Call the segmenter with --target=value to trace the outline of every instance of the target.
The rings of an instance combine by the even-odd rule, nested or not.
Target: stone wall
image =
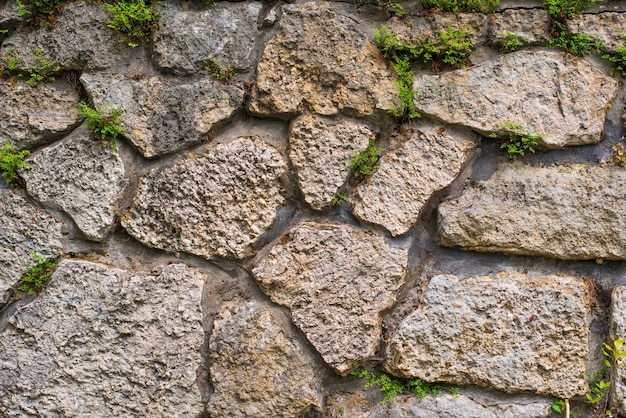
[[[16,54],[25,67],[43,59],[56,61],[61,69],[55,82],[32,86],[20,78],[0,78],[0,141],[31,151],[21,187],[0,185],[0,415],[60,417],[158,416],[163,417],[551,417],[553,398],[572,399],[576,417],[593,416],[583,397],[590,388],[586,376],[602,367],[602,343],[626,334],[626,169],[611,162],[612,148],[622,135],[626,87],[597,52],[580,59],[545,46],[550,39],[549,18],[538,2],[503,2],[493,14],[422,13],[421,2],[402,2],[408,16],[400,17],[377,2],[158,2],[159,26],[147,43],[128,48],[107,25],[107,11],[101,2],[67,2],[52,28],[21,28],[14,0],[0,0],[0,55]],[[401,124],[387,111],[399,105],[395,71],[373,43],[373,34],[383,23],[407,40],[435,36],[447,27],[464,29],[475,45],[466,68],[454,69],[414,63],[414,105],[422,117]],[[600,3],[568,23],[570,31],[600,36],[609,52],[623,43],[626,2]],[[382,394],[350,373],[361,368],[460,388],[458,397],[445,392],[422,399],[406,392],[381,406]],[[121,107],[123,132],[114,144],[94,139],[74,109],[89,99],[99,108]],[[45,288],[31,296],[19,290],[22,275],[32,264],[31,252],[62,259]],[[527,133],[543,134],[535,153],[509,160],[492,134],[504,136],[512,123]],[[383,151],[372,175],[357,176],[348,165],[373,143]],[[620,369],[611,392],[612,411],[626,416],[626,372]],[[503,32],[515,33],[527,41],[522,51],[504,54],[497,51]],[[203,67],[207,59],[237,70],[229,82],[214,79]]]

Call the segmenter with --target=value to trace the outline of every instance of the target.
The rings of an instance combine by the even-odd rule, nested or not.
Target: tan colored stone
[[[613,289],[611,300],[610,335],[608,343],[612,344],[619,337],[626,343],[626,286],[618,286]],[[622,415],[626,414],[626,371],[623,366],[616,368],[613,385],[610,389],[610,410],[614,413]]]
[[[551,38],[549,31],[549,24],[550,20],[546,10],[542,9],[507,9],[497,13],[490,14],[489,31],[489,38],[492,43],[501,45],[507,33],[515,35],[526,45],[544,45],[548,43]]]
[[[586,13],[580,14],[573,19],[571,19],[566,22],[568,30],[575,34],[587,34],[597,38],[602,42],[602,46],[604,50],[614,52],[620,46],[624,45],[626,41],[626,13],[622,12],[601,12],[599,13]]]
[[[451,275],[440,275],[431,279],[421,307],[405,318],[389,346],[386,368],[395,374],[431,381],[439,381],[456,384],[485,386],[508,392],[529,391],[557,396],[565,399],[584,394],[588,386],[585,376],[585,362],[588,351],[590,312],[590,284],[583,279],[563,276],[534,277],[512,272],[504,272],[493,276],[473,277],[464,279]]]

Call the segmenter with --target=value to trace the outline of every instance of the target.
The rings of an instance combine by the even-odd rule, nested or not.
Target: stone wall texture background
[[[137,47],[127,46],[107,24],[109,16],[104,3],[78,0],[64,4],[53,27],[33,29],[22,26],[15,0],[0,0],[0,58],[15,55],[23,67],[34,67],[44,58],[60,65],[55,81],[33,86],[20,77],[0,76],[0,142],[30,152],[18,187],[0,180],[0,417],[97,417],[516,418],[561,416],[550,407],[555,398],[569,399],[578,418],[595,416],[585,397],[591,376],[603,366],[602,344],[626,335],[626,169],[612,162],[612,148],[624,136],[626,86],[599,52],[577,58],[548,47],[551,20],[539,1],[503,1],[492,14],[425,12],[420,1],[402,1],[405,17],[380,1],[158,1],[159,27]],[[458,69],[413,62],[413,104],[422,117],[400,123],[388,110],[400,105],[396,72],[374,44],[373,31],[384,24],[406,42],[423,37],[438,42],[441,30],[464,29],[474,45],[466,66]],[[601,2],[566,22],[569,32],[599,37],[608,53],[624,44],[626,1]],[[351,373],[360,369],[460,388],[456,397],[446,391],[421,399],[408,391],[381,405],[382,393]],[[114,143],[95,139],[74,109],[87,100],[101,108],[120,107],[123,131]],[[34,263],[32,253],[61,260],[45,287],[31,295],[19,290],[22,276]],[[509,134],[514,123],[527,133],[542,134],[536,152],[510,160],[495,137]],[[626,369],[620,369],[611,384],[609,405],[614,415],[626,417]],[[378,147],[380,158],[371,174],[357,176],[350,163],[370,146]],[[208,60],[237,71],[231,80],[216,80],[204,67]],[[498,47],[507,32],[526,40],[522,50],[503,54]]]

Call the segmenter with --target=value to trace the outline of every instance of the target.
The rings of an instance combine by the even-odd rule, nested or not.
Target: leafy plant
[[[47,82],[51,82],[55,81],[54,75],[60,71],[60,66],[53,61],[48,61],[42,57],[42,51],[39,49],[35,49],[35,55],[37,66],[24,69],[29,73],[28,83],[32,86]]]
[[[445,30],[440,32],[440,38],[443,44],[441,59],[444,63],[456,68],[465,66],[467,57],[472,53],[473,47],[473,43],[467,34],[465,29],[454,29],[449,27]]]
[[[389,109],[389,113],[400,120],[409,120],[421,117],[414,104],[413,73],[410,69],[410,64],[408,56],[401,57],[395,56],[392,62],[392,65],[398,77],[395,83],[399,90],[399,94],[400,106]]]
[[[228,83],[231,79],[237,75],[236,69],[235,71],[229,64],[226,68],[222,68],[218,62],[211,60],[206,60],[202,63],[204,64],[204,69],[214,78],[219,81],[223,83]]]
[[[365,369],[361,369],[352,372],[351,374],[360,378],[366,378],[365,387],[368,388],[375,385],[379,387],[383,394],[383,398],[381,404],[385,405],[390,400],[405,391],[416,394],[419,399],[423,399],[426,395],[430,394],[436,397],[444,389],[456,397],[460,393],[457,387],[447,387],[437,384],[428,383],[420,379],[406,379],[400,378],[383,373],[378,375]]]
[[[499,0],[421,0],[425,10],[426,9],[434,9],[445,12],[470,12],[491,13],[499,6]]]
[[[19,64],[21,60],[15,53],[14,46],[7,49],[4,57],[2,57],[0,65],[0,76],[17,76],[19,73]]]
[[[611,160],[617,165],[622,167],[626,166],[626,148],[624,142],[624,136],[622,136],[619,142],[612,146],[612,155]]]
[[[17,3],[18,7],[17,16],[22,19],[23,22],[34,28],[43,27],[51,27],[55,25],[56,21],[56,14],[62,11],[64,0],[32,0],[22,1],[18,0]]]
[[[496,38],[498,42],[500,52],[504,53],[508,53],[516,51],[524,47],[526,43],[524,39],[520,38],[517,34],[515,34],[508,32],[497,33]]]
[[[565,20],[574,18],[576,14],[586,9],[596,3],[603,1],[604,0],[543,0],[544,7],[549,15],[554,19],[561,22]]]
[[[609,60],[613,65],[612,72],[621,74],[624,77],[626,77],[626,42],[622,45],[617,47],[614,52],[606,52],[602,54],[602,58]]]
[[[591,53],[592,49],[601,47],[600,41],[596,38],[588,34],[570,34],[564,26],[558,31],[558,35],[549,41],[547,45],[548,48],[561,49],[574,56],[583,56]],[[554,22],[555,27],[560,27],[562,24]]]
[[[546,136],[542,134],[532,134],[523,131],[521,125],[508,121],[500,125],[500,126],[509,132],[506,136],[500,138],[500,148],[506,150],[508,158],[512,161],[517,155],[524,156],[528,152],[533,153],[535,152],[535,148],[538,144],[538,140],[545,138]],[[493,138],[498,138],[497,133],[493,133],[489,136]]]
[[[12,147],[8,141],[6,141],[0,151],[0,172],[4,178],[7,184],[14,186],[18,185],[20,180],[17,171],[18,169],[22,168],[29,169],[29,164],[23,159],[31,153],[27,150],[25,150],[18,152]]]
[[[565,418],[569,418],[574,410],[569,408],[569,400],[565,400],[560,398],[555,398],[552,404],[551,403],[551,408],[556,412],[562,414]]]
[[[34,252],[30,252],[35,262],[35,266],[29,267],[29,263],[23,262],[23,265],[28,268],[21,278],[22,284],[19,288],[19,290],[32,294],[44,287],[46,283],[54,271],[59,262],[58,258],[46,258]]]
[[[369,141],[368,146],[365,150],[358,154],[353,155],[349,162],[349,168],[353,170],[356,177],[371,175],[375,169],[380,168],[376,164],[378,161],[383,150],[382,148],[378,148],[374,146],[374,136]]]
[[[339,206],[347,199],[346,190],[344,189],[340,189],[336,194],[331,201],[331,205],[334,207]]]
[[[106,5],[107,10],[112,14],[112,18],[108,20],[108,27],[121,33],[120,41],[132,47],[137,47],[140,42],[147,40],[150,34],[157,28],[158,22],[158,12],[150,5],[145,3],[144,0],[118,0],[116,3]]]
[[[81,102],[76,112],[87,120],[87,129],[91,131],[96,138],[104,140],[105,138],[110,137],[111,139],[111,147],[115,150],[116,146],[115,139],[124,129],[120,124],[123,111],[121,109],[110,106],[106,111],[101,108],[94,108],[83,102]]]

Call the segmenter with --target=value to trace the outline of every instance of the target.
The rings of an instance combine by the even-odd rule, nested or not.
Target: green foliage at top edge
[[[142,41],[146,41],[150,35],[158,27],[158,13],[151,4],[147,3],[143,0],[119,0],[114,3],[105,5],[107,9],[112,16],[108,21],[107,26],[117,31],[121,34],[120,41],[132,47],[137,47]]]
[[[422,4],[426,10],[435,9],[444,12],[453,12],[457,13],[461,12],[490,13],[496,10],[499,5],[500,0],[422,0]]]

